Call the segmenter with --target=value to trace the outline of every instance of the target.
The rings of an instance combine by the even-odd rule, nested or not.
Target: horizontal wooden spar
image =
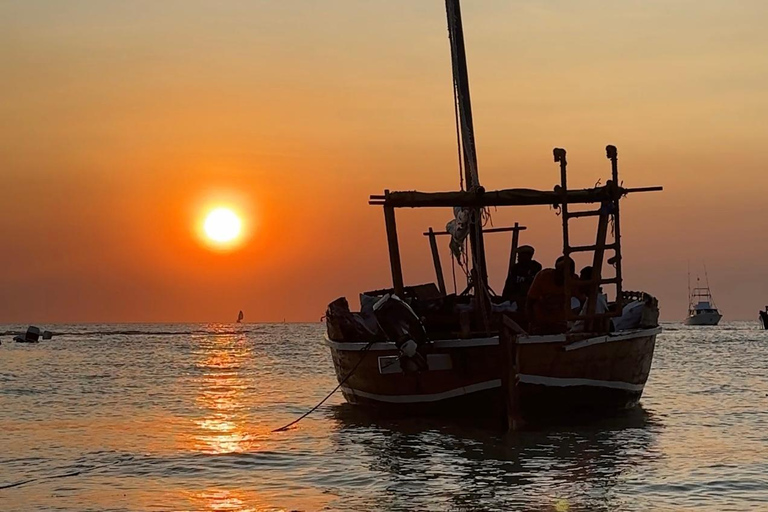
[[[483,233],[492,233],[501,232],[520,231],[528,229],[524,226],[518,226],[514,227],[504,227],[483,229]],[[437,235],[450,235],[451,233],[444,231],[436,231],[431,234]],[[423,235],[428,237],[430,234],[429,232],[424,232]]]
[[[599,208],[598,210],[592,210],[572,212],[568,212],[565,216],[569,219],[574,218],[579,218],[595,216],[599,216],[602,212]]]
[[[613,243],[611,244],[600,245],[596,244],[595,245],[575,246],[571,246],[566,248],[564,252],[567,254],[571,253],[582,252],[590,252],[595,251],[599,249],[608,250],[616,250],[619,244]]]
[[[435,207],[472,207],[507,206],[560,205],[563,201],[563,193],[559,191],[545,191],[530,189],[502,189],[504,190],[474,192],[464,191],[442,192],[423,192],[413,191],[393,192],[383,195],[371,195],[369,204],[402,208]],[[626,188],[606,186],[596,188],[568,190],[566,196],[566,202],[570,204],[581,204],[592,203],[613,199],[615,193],[621,195],[638,192],[662,191],[664,187]]]

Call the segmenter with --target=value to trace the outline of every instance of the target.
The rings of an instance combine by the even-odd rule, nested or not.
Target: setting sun
[[[205,219],[203,227],[206,235],[209,240],[217,243],[228,243],[237,239],[241,232],[242,224],[241,220],[235,212],[228,208],[220,207],[209,212]]]

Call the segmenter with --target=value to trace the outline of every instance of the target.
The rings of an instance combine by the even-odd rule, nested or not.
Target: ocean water
[[[230,325],[45,325],[59,335],[38,345],[14,344],[9,333],[26,327],[0,325],[0,511],[172,510],[177,511],[378,510],[525,510],[545,511],[614,510],[682,510],[715,511],[768,510],[768,331],[759,330],[756,321],[709,328],[667,324],[658,339],[654,365],[640,408],[610,420],[507,434],[481,424],[446,425],[433,419],[375,417],[345,405],[338,394],[290,431],[270,433],[310,409],[337,384],[328,352],[322,343],[322,324]]]

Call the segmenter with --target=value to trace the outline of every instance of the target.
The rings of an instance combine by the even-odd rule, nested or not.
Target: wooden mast
[[[467,191],[474,192],[482,190],[479,180],[469,84],[460,5],[460,0],[445,0],[451,51],[454,87],[458,108],[461,137],[460,145],[463,150],[464,177]],[[469,237],[471,249],[475,296],[482,314],[484,327],[488,329],[487,321],[489,309],[486,299],[488,279],[482,230],[481,208],[474,207],[470,216]]]

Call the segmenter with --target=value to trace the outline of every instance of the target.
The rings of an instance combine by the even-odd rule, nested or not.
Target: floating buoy
[[[39,328],[35,326],[29,326],[26,332],[22,337],[22,335],[18,335],[14,337],[14,341],[18,343],[38,343],[40,338],[41,332]]]

